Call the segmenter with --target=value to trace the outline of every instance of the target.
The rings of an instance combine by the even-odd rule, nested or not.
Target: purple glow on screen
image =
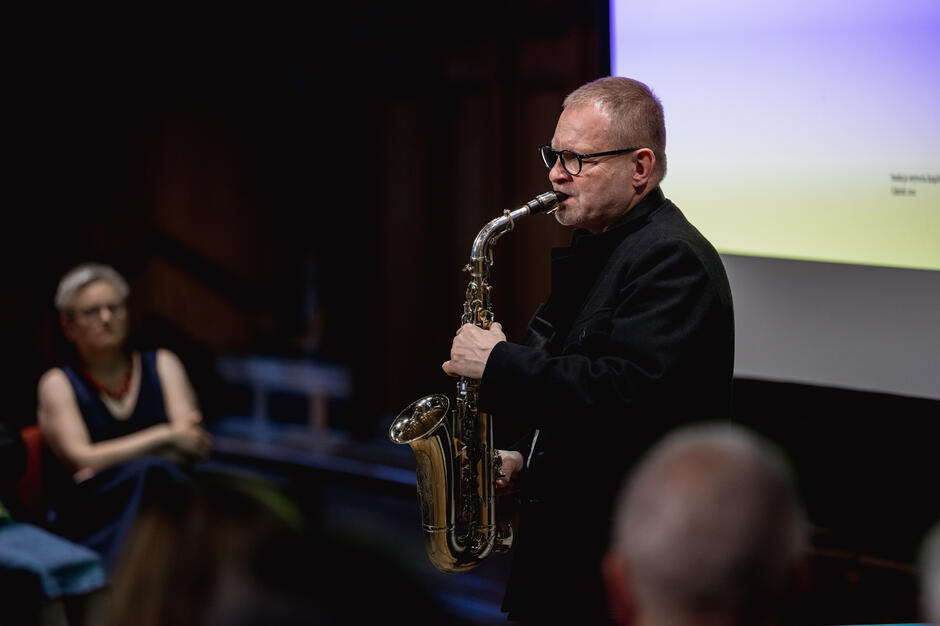
[[[767,215],[791,213],[794,201],[802,205],[801,222],[816,234],[830,225],[840,213],[881,211],[883,217],[870,217],[870,230],[859,233],[851,258],[878,264],[909,264],[893,256],[902,246],[869,255],[864,241],[880,231],[878,220],[905,217],[925,250],[910,266],[940,269],[940,254],[934,242],[940,238],[940,184],[921,185],[902,199],[892,196],[892,173],[940,176],[940,3],[935,0],[791,0],[785,3],[758,3],[742,0],[706,3],[690,0],[663,0],[653,3],[613,0],[610,5],[611,73],[645,81],[662,100],[666,115],[670,163],[669,192],[696,199],[692,204],[705,210],[717,192],[707,186],[718,180],[751,186],[738,195],[743,200],[753,190],[775,190],[752,197]],[[766,234],[766,220],[752,211],[736,216],[729,211],[701,216],[703,224],[715,226],[716,243],[721,249],[723,232],[734,231],[728,249],[787,255],[784,230]],[[838,261],[848,247],[832,238],[809,251],[803,233],[792,232],[794,256]],[[871,200],[885,194],[891,213]],[[752,233],[740,226],[748,222],[756,226]],[[804,197],[794,195],[797,181]]]

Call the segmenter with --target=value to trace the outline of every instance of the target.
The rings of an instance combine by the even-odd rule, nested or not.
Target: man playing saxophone
[[[686,421],[729,417],[733,363],[733,318],[730,288],[718,253],[665,195],[660,185],[666,171],[663,107],[647,86],[629,78],[607,77],[582,86],[566,97],[551,143],[540,149],[553,189],[567,195],[555,213],[558,223],[575,228],[570,246],[552,250],[551,297],[534,313],[522,343],[508,342],[498,322],[485,329],[465,323],[454,338],[445,373],[479,380],[479,407],[506,423],[510,421],[531,427],[530,435],[509,450],[501,451],[502,464],[498,487],[518,478],[523,498],[510,578],[503,607],[511,620],[529,623],[609,624],[601,565],[609,536],[612,505],[622,480],[642,452],[667,431]]]

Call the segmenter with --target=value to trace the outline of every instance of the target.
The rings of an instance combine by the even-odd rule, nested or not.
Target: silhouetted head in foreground
[[[604,564],[612,604],[625,624],[776,624],[790,586],[808,548],[806,524],[783,458],[771,446],[746,430],[727,424],[685,427],[672,433],[651,450],[628,479],[617,507],[610,551]]]

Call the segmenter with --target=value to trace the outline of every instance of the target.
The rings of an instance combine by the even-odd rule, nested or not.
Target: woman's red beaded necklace
[[[127,365],[122,383],[118,389],[114,390],[108,388],[95,378],[87,368],[83,370],[84,374],[100,394],[119,402],[120,402],[129,391],[133,369],[133,360],[128,360]]]

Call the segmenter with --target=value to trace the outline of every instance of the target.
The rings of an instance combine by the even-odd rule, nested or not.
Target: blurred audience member
[[[250,626],[318,624],[353,624],[406,621],[410,624],[446,624],[451,623],[394,559],[360,541],[319,532],[313,512],[263,478],[257,476],[201,472],[190,496],[167,501],[142,513],[115,571],[114,609],[109,623],[115,626],[197,626]]]
[[[621,624],[683,626],[693,624],[751,625],[780,623],[788,593],[801,572],[806,572],[808,538],[802,512],[785,463],[772,447],[744,429],[728,424],[712,424],[684,427],[667,436],[647,454],[626,483],[616,510],[611,547],[603,566],[612,608]]]
[[[18,521],[7,510],[5,502],[16,511],[15,485],[23,472],[26,458],[24,445],[16,430],[0,422],[0,624],[8,625],[23,624],[46,626],[97,624],[107,610],[108,590],[106,575],[99,556],[93,551],[62,538],[32,524]]]
[[[920,556],[921,609],[924,617],[930,624],[940,625],[940,522],[928,534],[922,544]]]
[[[54,500],[49,519],[50,529],[99,552],[110,570],[137,513],[155,489],[174,488],[187,483],[187,466],[208,456],[212,443],[203,427],[197,399],[181,360],[168,349],[141,352],[128,346],[127,282],[113,267],[89,262],[72,269],[61,280],[54,298],[62,329],[75,352],[72,362],[45,372],[38,385],[38,421],[44,438],[69,475],[51,495]]]

